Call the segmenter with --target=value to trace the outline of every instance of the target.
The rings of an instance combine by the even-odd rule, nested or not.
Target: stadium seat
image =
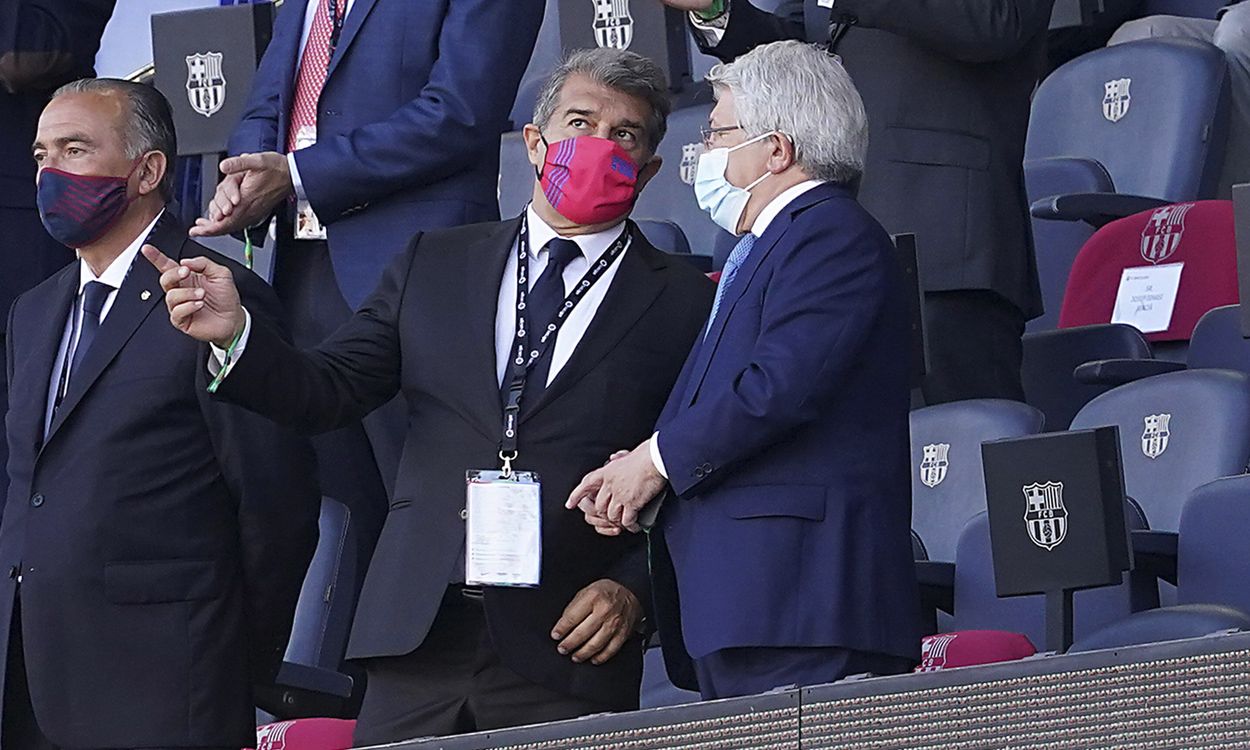
[[[1091,361],[1113,358],[1152,361],[1153,354],[1149,344],[1137,329],[1123,324],[1109,324],[1027,333],[1023,339],[1022,379],[1027,403],[1039,409],[1045,416],[1045,431],[1066,430],[1076,413],[1088,402],[1111,389],[1110,385],[1081,383],[1074,376],[1075,368]]]
[[[1153,15],[1172,15],[1199,18],[1214,19],[1218,11],[1229,4],[1229,0],[1145,0],[1142,5],[1140,15],[1144,16]]]
[[[1004,631],[980,630],[968,630],[926,636],[922,641],[921,662],[913,671],[918,673],[1022,659],[1037,654],[1036,649],[1027,637],[1021,634]]]
[[[1243,338],[1240,326],[1240,305],[1228,305],[1209,310],[1198,322],[1194,329],[1188,351],[1187,362],[1190,369],[1207,368],[1232,369],[1250,374],[1250,339]]]
[[[1216,480],[1196,488],[1191,494],[1182,511],[1179,525],[1177,601],[1182,604],[1217,604],[1232,607],[1250,616],[1250,545],[1245,540],[1250,527],[1250,475],[1243,474]]]
[[[910,413],[912,484],[912,528],[919,536],[929,559],[953,561],[959,535],[972,517],[986,508],[984,479],[980,445],[985,441],[1036,434],[1043,428],[1043,414],[1034,408],[1014,401],[985,399],[960,401],[917,409]]]
[[[691,254],[689,242],[681,228],[671,221],[642,219],[635,221],[642,233],[651,244],[662,251],[673,254]]]
[[[1074,642],[1068,653],[1076,653],[1190,638],[1197,638],[1228,630],[1250,630],[1250,616],[1234,608],[1219,605],[1195,604],[1169,607],[1139,612],[1107,625],[1095,632]]]
[[[1250,376],[1235,371],[1206,369],[1163,374],[1120,386],[1092,400],[1073,418],[1072,430],[1112,425],[1119,428],[1126,491],[1142,505],[1150,529],[1177,531],[1182,507],[1191,490],[1216,478],[1243,473],[1250,458]]]
[[[256,750],[346,750],[352,747],[352,736],[356,722],[352,720],[313,718],[279,722],[258,727]]]
[[[661,650],[658,644],[648,648],[643,654],[643,672],[640,693],[640,709],[652,708],[697,702],[702,698],[698,692],[684,690],[674,685],[668,677]]]
[[[519,216],[532,197],[536,175],[534,167],[530,164],[524,140],[520,131],[505,133],[501,136],[500,155],[500,172],[498,193],[501,218],[509,218]]]

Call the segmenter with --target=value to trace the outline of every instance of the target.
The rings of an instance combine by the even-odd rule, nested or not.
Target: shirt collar
[[[79,260],[80,275],[78,290],[80,294],[88,283],[92,281],[99,281],[106,284],[114,289],[119,289],[142,246],[151,233],[154,227],[163,215],[163,208],[154,220],[114,259],[101,275],[97,277],[85,261]]]
[[[751,233],[758,237],[762,236],[764,232],[785,207],[801,195],[822,184],[822,180],[806,180],[785,190],[766,205],[757,217],[751,228]]]
[[[621,235],[623,220],[609,228],[595,233],[564,238],[575,242],[589,263],[594,263],[604,254]],[[559,236],[534,210],[532,204],[526,208],[530,241],[529,248],[531,259],[537,259],[542,248],[552,239]]]

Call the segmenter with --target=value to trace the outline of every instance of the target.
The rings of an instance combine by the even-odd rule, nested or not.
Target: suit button
[[[31,505],[34,507],[41,507],[44,503],[44,496],[39,493],[35,493],[31,498]]]
[[[462,521],[466,521],[468,517],[468,513],[467,508],[462,508],[459,513],[459,516]]]
[[[694,471],[694,476],[700,479],[704,477],[706,473],[703,466],[697,466]]]

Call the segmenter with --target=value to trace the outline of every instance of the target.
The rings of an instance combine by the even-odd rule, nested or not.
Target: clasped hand
[[[585,519],[600,535],[617,536],[623,531],[639,532],[638,513],[663,490],[666,481],[652,462],[649,439],[632,451],[620,451],[612,455],[605,466],[587,474],[573,491],[565,504],[568,509],[579,509],[584,513]]]

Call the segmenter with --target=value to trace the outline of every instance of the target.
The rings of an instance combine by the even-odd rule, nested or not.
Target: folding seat
[[[643,671],[640,692],[640,709],[652,708],[697,702],[702,698],[698,692],[685,690],[674,685],[668,677],[661,650],[657,642],[649,645],[643,656]]]
[[[519,216],[532,197],[536,174],[533,166],[529,161],[524,140],[520,131],[504,133],[501,137],[500,152],[500,172],[498,194],[501,217],[508,218]]]
[[[691,254],[689,242],[681,228],[672,221],[641,219],[636,222],[644,237],[654,246],[667,253],[689,255]]]
[[[352,735],[356,722],[352,720],[314,718],[280,722],[257,727],[257,742],[255,750],[346,750],[352,747]]]
[[[1199,18],[1214,19],[1219,10],[1229,4],[1229,0],[1145,0],[1142,5],[1141,16],[1156,15],[1172,15]]]
[[[1103,324],[1025,334],[1023,341],[1022,379],[1026,402],[1040,410],[1045,416],[1045,431],[1065,430],[1080,408],[1097,396],[1111,389],[1111,385],[1081,382],[1074,377],[1075,370],[1086,362],[1110,359],[1152,361],[1153,355],[1149,344],[1137,329],[1123,324]]]
[[[1033,655],[1038,651],[1025,635],[1005,631],[983,630],[971,630],[944,633],[927,636],[922,640],[920,664],[913,670],[918,673],[1022,659]]]
[[[960,533],[971,518],[987,508],[980,445],[986,441],[1036,434],[1042,430],[1043,414],[1028,405],[1012,401],[985,399],[960,401],[917,409],[910,413],[912,484],[912,528],[922,541],[928,559],[953,561]]]
[[[560,61],[563,53],[559,27],[559,2],[546,3],[543,19],[529,63],[524,73],[510,114],[511,130],[518,130],[531,121],[535,103],[542,84]]]
[[[1189,369],[1210,368],[1232,369],[1250,374],[1250,340],[1243,337],[1240,326],[1241,309],[1239,305],[1228,305],[1209,310],[1199,321],[1194,329],[1188,350],[1187,361]]]

